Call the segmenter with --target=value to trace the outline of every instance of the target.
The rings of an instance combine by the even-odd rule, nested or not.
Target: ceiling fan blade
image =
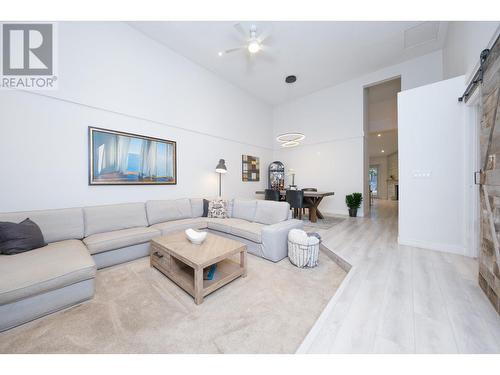
[[[275,56],[271,53],[269,53],[269,49],[267,49],[262,51],[262,55],[261,53],[258,57],[258,58],[261,62],[262,61],[269,63],[273,63],[277,61],[276,60]]]
[[[270,36],[271,34],[271,30],[269,29],[265,30],[257,37],[257,38],[260,43],[264,43]]]
[[[243,46],[239,47],[230,49],[224,51],[224,54],[232,53],[237,51],[242,50],[246,48],[245,46]]]
[[[253,73],[255,65],[255,55],[248,53],[246,55],[245,53],[246,61],[246,72],[249,73]]]
[[[261,49],[262,51],[267,53],[268,52],[274,48],[270,46],[265,44],[261,44]]]
[[[244,39],[244,40],[248,40],[249,39],[249,35],[244,29],[240,23],[237,23],[233,25],[233,26],[240,34]]]

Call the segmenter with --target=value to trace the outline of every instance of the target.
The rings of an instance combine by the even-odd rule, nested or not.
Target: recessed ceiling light
[[[382,149],[381,152],[382,153],[384,153],[386,151]]]
[[[377,133],[377,137],[381,137],[381,136],[380,132],[378,135]]]
[[[222,56],[224,54],[221,50],[219,53],[218,51],[218,56]]]
[[[291,83],[292,83],[296,82],[297,78],[295,75],[290,75],[285,78],[285,82],[290,84]]]

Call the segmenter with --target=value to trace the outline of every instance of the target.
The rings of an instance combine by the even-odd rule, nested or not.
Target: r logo
[[[18,76],[32,75],[41,76],[53,74],[53,24],[3,24],[3,76],[11,75]]]

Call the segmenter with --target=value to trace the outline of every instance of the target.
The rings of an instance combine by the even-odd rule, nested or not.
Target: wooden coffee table
[[[150,265],[164,274],[193,297],[196,304],[201,304],[205,296],[211,293],[237,278],[247,276],[247,249],[246,245],[237,241],[209,233],[202,245],[195,245],[189,242],[184,232],[181,231],[155,238],[151,242]],[[203,280],[203,270],[216,262],[217,267],[213,280]],[[239,263],[229,258],[239,254]]]

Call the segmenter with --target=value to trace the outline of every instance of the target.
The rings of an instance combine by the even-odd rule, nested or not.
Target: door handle
[[[475,171],[474,174],[474,184],[479,185],[485,184],[484,183],[484,178],[485,176],[483,171],[481,170],[479,171]],[[479,179],[478,177],[479,174]]]

